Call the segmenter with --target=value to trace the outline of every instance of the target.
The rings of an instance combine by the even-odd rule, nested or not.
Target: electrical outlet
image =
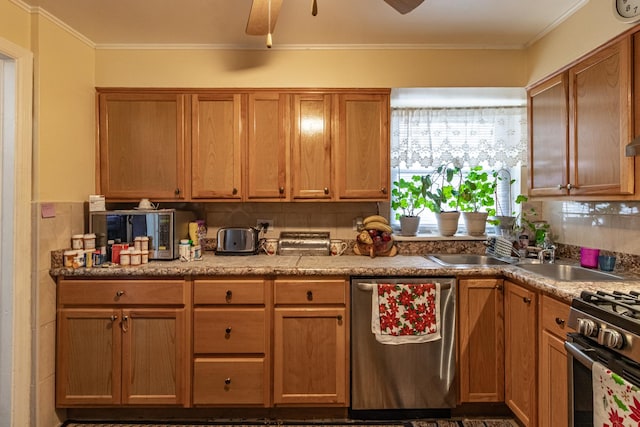
[[[266,234],[269,230],[273,230],[274,224],[274,220],[272,219],[257,219],[256,224],[257,227],[260,227],[266,224],[266,229],[265,227],[264,231]]]
[[[357,231],[362,224],[363,222],[363,218],[361,217],[357,217],[353,219],[353,222],[352,229]]]

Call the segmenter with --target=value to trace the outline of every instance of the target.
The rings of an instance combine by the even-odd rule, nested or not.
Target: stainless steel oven
[[[597,362],[621,377],[632,385],[640,386],[640,295],[635,292],[625,293],[617,292],[590,292],[584,291],[580,297],[573,300],[567,324],[578,332],[568,334],[565,342],[568,358],[569,386],[569,425],[576,427],[594,427],[594,389],[592,367]]]

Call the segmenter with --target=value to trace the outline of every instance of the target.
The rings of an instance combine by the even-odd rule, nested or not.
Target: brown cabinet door
[[[532,88],[528,92],[529,136],[529,196],[560,196],[568,194],[567,186],[568,180],[568,79],[566,73],[562,73]]]
[[[570,195],[617,195],[634,194],[634,158],[625,156],[625,146],[630,142],[632,125],[631,90],[631,44],[629,38],[625,37],[618,42],[590,56],[573,67],[569,71],[570,95],[569,99],[570,135]]]
[[[192,155],[191,175],[192,179],[192,198],[241,200],[242,196],[242,183],[241,179],[243,146],[243,133],[242,118],[244,108],[242,94],[193,94],[192,99],[192,117],[191,121]]]
[[[120,403],[120,358],[121,338],[119,325],[121,321],[120,309],[77,309],[59,309],[57,327],[56,390],[56,407],[99,405],[114,405]]]
[[[536,307],[537,299],[535,293],[509,281],[505,281],[505,369],[505,402],[524,426],[536,426],[537,403],[536,380]]]
[[[504,328],[503,305],[503,279],[485,278],[487,279],[463,279],[459,281],[459,357],[460,401],[464,403],[469,402],[504,402]]]
[[[569,305],[546,296],[542,296],[540,310],[540,322],[541,326],[539,358],[539,365],[538,418],[540,427],[567,427],[569,423],[569,411],[567,398],[568,394],[568,364],[567,355],[564,345],[566,334],[574,331],[566,326],[570,309]]]
[[[295,94],[293,98],[292,141],[292,198],[297,199],[331,199],[334,193],[332,180],[331,141],[331,96],[327,94]]]
[[[287,105],[288,95],[275,92],[259,92],[249,94],[248,103],[248,128],[247,169],[245,175],[247,183],[247,192],[246,196],[248,200],[288,200],[287,175],[287,156],[288,148],[287,125],[288,109]]]
[[[276,308],[274,315],[274,376],[273,381],[275,405],[298,404],[320,404],[340,406],[348,405],[347,397],[348,383],[347,329],[348,325],[345,308]]]
[[[142,405],[182,405],[187,403],[187,388],[188,360],[185,343],[187,332],[185,320],[185,309],[134,309],[123,310],[122,321],[123,350],[122,355],[122,403]]]
[[[185,96],[179,94],[123,93],[100,93],[99,98],[99,161],[100,187],[98,191],[109,199],[137,199],[144,197],[154,200],[173,200],[186,198],[184,157],[185,147]]]
[[[335,144],[336,148],[336,179],[339,199],[389,200],[390,163],[389,130],[389,94],[339,94],[338,99],[338,138]]]

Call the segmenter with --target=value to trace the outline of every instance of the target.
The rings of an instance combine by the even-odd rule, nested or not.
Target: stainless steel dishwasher
[[[359,277],[351,279],[351,409],[356,411],[365,410],[382,410],[454,408],[456,401],[456,392],[454,380],[455,372],[455,278],[379,277]],[[377,341],[372,331],[372,296],[373,284],[396,284],[440,283],[440,325],[441,339],[431,342],[394,345],[382,344]]]

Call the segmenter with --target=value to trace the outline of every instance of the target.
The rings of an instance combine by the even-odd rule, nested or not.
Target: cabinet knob
[[[382,187],[380,191],[381,191],[381,193],[386,195],[387,193],[387,189],[386,187]]]
[[[232,328],[230,327],[226,327],[225,332],[226,335],[230,335],[232,330]]]
[[[327,195],[329,194],[329,190],[328,187],[324,187],[324,194]]]
[[[337,315],[336,317],[339,322],[341,322],[343,320],[343,316],[341,315]]]
[[[532,302],[531,298],[525,297],[523,297],[523,302],[527,304],[530,304]]]
[[[503,285],[501,284],[497,284],[494,288],[499,291],[502,291],[503,289]]]
[[[559,326],[563,326],[565,324],[565,320],[558,317],[556,317],[555,320],[556,324],[561,325]]]
[[[313,299],[313,293],[310,289],[306,294],[307,298],[308,301],[312,301]]]
[[[230,301],[232,297],[232,292],[231,290],[227,290],[225,294],[225,299],[227,302],[231,302]]]
[[[561,190],[567,188],[567,186],[560,184],[557,187],[558,190]]]
[[[113,323],[116,319],[117,321],[118,316],[116,315],[112,315],[110,318],[110,319]]]
[[[231,384],[231,380],[230,378],[226,378],[224,381],[225,385],[229,385]]]
[[[567,189],[569,190],[577,188],[577,187],[569,183],[568,185],[567,183]]]
[[[125,291],[123,290],[118,290],[116,293],[116,297],[120,297],[124,295],[125,293]]]
[[[278,192],[279,190],[279,194],[284,194],[285,189],[283,189],[285,188],[281,186],[280,188],[279,186]]]

